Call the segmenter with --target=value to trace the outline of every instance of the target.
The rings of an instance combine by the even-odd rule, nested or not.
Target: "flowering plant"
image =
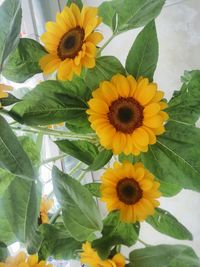
[[[159,197],[173,197],[183,189],[200,192],[200,168],[198,162],[200,151],[198,147],[200,140],[200,130],[195,126],[200,114],[200,70],[185,72],[182,79],[183,85],[179,91],[175,91],[171,99],[167,101],[153,78],[158,59],[158,40],[156,30],[155,19],[162,10],[165,0],[115,0],[102,3],[98,8],[83,6],[81,0],[68,1],[63,10],[56,15],[55,22],[46,22],[46,30],[40,38],[41,43],[29,38],[19,38],[20,34],[22,12],[20,0],[5,0],[0,7],[0,72],[7,80],[17,83],[22,83],[39,73],[45,74],[45,81],[39,83],[21,98],[15,97],[11,86],[0,84],[0,258],[0,267],[15,266],[50,266],[45,261],[51,256],[56,259],[77,259],[91,267],[122,267],[126,265],[131,267],[174,266],[200,266],[199,259],[191,247],[184,245],[149,245],[140,239],[140,225],[145,221],[160,233],[181,240],[193,240],[191,232],[167,211],[159,207]],[[102,52],[112,39],[124,32],[142,27],[128,54],[124,67],[115,56],[102,56]],[[41,176],[41,166],[54,162],[49,183],[53,185],[53,189],[48,196],[43,196],[45,184]],[[61,152],[49,159],[44,159],[44,139],[48,135]],[[8,257],[7,245],[19,241],[30,256],[21,251],[17,256]],[[99,28],[100,23],[106,24],[113,31],[111,36],[106,42]],[[91,183],[86,179],[90,172],[95,172],[97,179]],[[77,164],[66,171],[65,165],[69,159]],[[146,247],[139,249],[133,248],[137,240]],[[126,247],[132,247],[129,255],[121,250]]]

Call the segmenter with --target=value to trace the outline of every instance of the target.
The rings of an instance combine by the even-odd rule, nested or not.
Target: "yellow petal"
[[[151,128],[157,128],[162,126],[163,122],[163,120],[161,116],[160,115],[156,115],[156,116],[148,118],[148,119],[145,118],[143,122],[144,125]]]
[[[82,60],[82,64],[87,68],[94,68],[95,66],[95,58],[91,58],[87,56],[85,56]]]
[[[161,108],[159,104],[155,103],[150,103],[152,104],[147,105],[144,109],[143,113],[145,117],[146,118],[154,116],[159,112]]]
[[[154,102],[158,102],[163,99],[164,95],[164,92],[160,91],[157,91],[155,95],[152,99],[151,101]]]
[[[103,114],[107,114],[109,110],[108,106],[103,100],[97,99],[91,99],[88,103],[91,109],[98,113]]]
[[[38,262],[38,255],[32,255],[28,257],[28,263],[31,267],[37,264]]]
[[[128,75],[127,78],[127,80],[129,84],[130,89],[129,96],[129,97],[133,97],[137,87],[137,83],[134,77],[130,75]]]
[[[145,126],[142,126],[142,128],[146,131],[149,136],[149,144],[155,144],[156,142],[156,137],[153,131],[149,128]]]
[[[86,53],[85,51],[86,56],[92,58],[90,57],[95,57],[96,55],[96,47],[93,43],[89,42],[87,42],[85,43],[86,49]]]
[[[72,69],[72,65],[71,60],[67,59],[63,61],[60,64],[58,71],[58,79],[61,80],[71,80],[70,77],[71,79],[73,74]]]
[[[55,70],[59,68],[61,61],[58,57],[53,54],[48,54],[44,56],[40,59],[39,64],[41,68],[45,74],[53,73]]]
[[[93,32],[87,37],[86,41],[89,42],[90,42],[96,45],[97,44],[103,40],[103,35],[101,33],[97,32]]]
[[[140,127],[141,128],[137,128],[133,133],[133,137],[135,142],[136,142],[141,146],[147,146],[149,143],[149,137],[145,130],[144,129]]]
[[[129,84],[127,80],[123,75],[119,74],[118,74],[114,76],[113,76],[111,81],[117,89],[119,96],[124,97],[128,98],[127,97],[129,96],[130,90]]]
[[[81,14],[80,10],[76,4],[72,3],[70,7],[74,16],[76,20],[76,25],[81,25]]]
[[[116,88],[112,83],[106,81],[102,83],[101,86],[101,90],[103,95],[106,100],[106,101],[109,105],[114,101],[119,98],[118,97],[118,96]]]
[[[69,7],[65,6],[65,7],[62,12],[61,14],[67,26],[71,29],[76,27],[77,25],[76,19],[72,11]]]
[[[47,31],[48,32],[52,34],[57,36],[57,38],[61,38],[65,33],[66,32],[62,30],[62,29],[57,23],[53,22],[47,22],[45,26]]]
[[[138,88],[137,89],[135,95],[136,100],[142,105],[144,106],[148,104],[155,95],[156,94],[157,86],[154,84],[152,83],[147,86],[142,86]]]

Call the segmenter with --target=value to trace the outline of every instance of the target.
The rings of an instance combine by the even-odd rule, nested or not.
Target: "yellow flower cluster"
[[[24,252],[20,252],[15,256],[11,256],[7,258],[5,262],[0,262],[0,267],[54,267],[50,264],[48,264],[44,261],[39,261],[38,256],[39,255],[35,255],[27,256],[28,255]]]

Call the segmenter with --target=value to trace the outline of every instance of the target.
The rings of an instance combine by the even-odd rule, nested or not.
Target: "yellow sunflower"
[[[122,75],[118,74],[112,77],[111,81],[105,81],[100,84],[99,88],[93,92],[93,98],[88,102],[89,108],[86,113],[89,114],[89,121],[91,122],[91,126],[95,131],[99,138],[102,146],[108,149],[112,149],[114,154],[119,154],[123,151],[126,155],[131,154],[137,155],[141,152],[147,152],[149,144],[154,144],[156,141],[156,136],[165,132],[164,123],[168,118],[167,113],[163,111],[168,105],[162,101],[164,95],[162,91],[158,91],[156,83],[150,83],[147,78],[141,78],[137,81],[130,75],[126,77]]]
[[[158,182],[154,181],[154,177],[149,171],[145,169],[142,163],[137,163],[134,165],[128,162],[122,164],[115,162],[112,168],[107,169],[101,178],[102,182],[101,189],[102,201],[105,202],[109,211],[119,210],[120,214],[120,219],[125,222],[132,223],[139,221],[143,221],[150,215],[154,214],[155,207],[159,206],[159,202],[155,199],[161,196],[160,191],[159,193],[158,189],[160,185]]]
[[[72,3],[70,7],[65,7],[61,13],[57,13],[56,22],[46,22],[46,32],[41,37],[41,39],[44,44],[48,54],[42,57],[39,64],[46,75],[58,70],[58,79],[63,80],[72,80],[73,74],[80,75],[82,67],[91,68],[95,67],[96,46],[103,38],[102,34],[98,32],[94,32],[95,28],[100,24],[101,20],[97,15],[98,11],[97,8],[85,6],[81,11],[76,4]]]
[[[8,91],[12,91],[13,89],[13,87],[3,84],[0,84],[0,99],[8,97]],[[0,103],[0,108],[1,106],[1,101]]]
[[[82,245],[83,252],[80,255],[80,260],[82,264],[86,264],[90,266],[91,267],[124,267],[125,265],[125,260],[124,256],[120,253],[116,254],[112,259],[101,260],[96,251],[92,248],[90,243],[88,242],[87,242]]]
[[[54,203],[53,199],[47,199],[44,197],[43,197],[41,202],[40,211],[40,219],[42,224],[48,223],[49,222],[48,211],[53,207]]]
[[[16,255],[17,256],[11,257],[11,256],[7,258],[5,262],[0,262],[0,267],[52,267],[52,265],[50,264],[48,264],[44,261],[39,261],[38,259],[38,255],[35,255],[27,256],[25,252],[21,252]]]

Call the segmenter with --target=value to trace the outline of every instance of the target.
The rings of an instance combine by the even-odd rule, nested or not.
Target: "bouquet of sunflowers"
[[[173,197],[183,189],[200,192],[200,173],[199,156],[200,130],[195,126],[200,116],[200,71],[196,70],[185,73],[181,80],[183,84],[180,90],[176,91],[168,102],[153,78],[158,59],[158,41],[155,20],[162,10],[165,0],[115,0],[103,2],[98,8],[83,5],[81,0],[68,0],[62,12],[56,14],[55,22],[46,22],[46,30],[40,38],[40,43],[32,39],[20,37],[22,12],[20,0],[5,0],[0,7],[0,73],[6,80],[21,84],[38,73],[43,73],[44,81],[38,83],[22,97],[15,97],[13,87],[0,83],[0,267],[50,267],[50,256],[55,259],[66,260],[75,259],[91,267],[162,267],[200,267],[200,262],[198,257],[190,246],[180,244],[181,240],[193,240],[191,232],[170,213],[159,207],[159,197]],[[112,39],[124,32],[137,28],[142,28],[127,56],[125,67],[115,56],[102,56],[102,52]],[[145,221],[160,233],[179,240],[177,245],[150,245],[140,239],[140,225]],[[59,153],[48,159],[44,159],[45,139],[47,138],[56,145]],[[51,162],[51,180],[43,182],[40,167]],[[112,36],[106,41],[98,27],[103,23],[112,29]],[[9,255],[9,246],[15,242],[20,242],[22,251],[15,255]],[[50,183],[53,189],[47,196],[43,194],[45,183]],[[70,169],[65,169],[69,159],[75,163]],[[135,249],[136,242],[140,242],[143,247]],[[94,180],[89,182],[87,178],[91,173]]]

